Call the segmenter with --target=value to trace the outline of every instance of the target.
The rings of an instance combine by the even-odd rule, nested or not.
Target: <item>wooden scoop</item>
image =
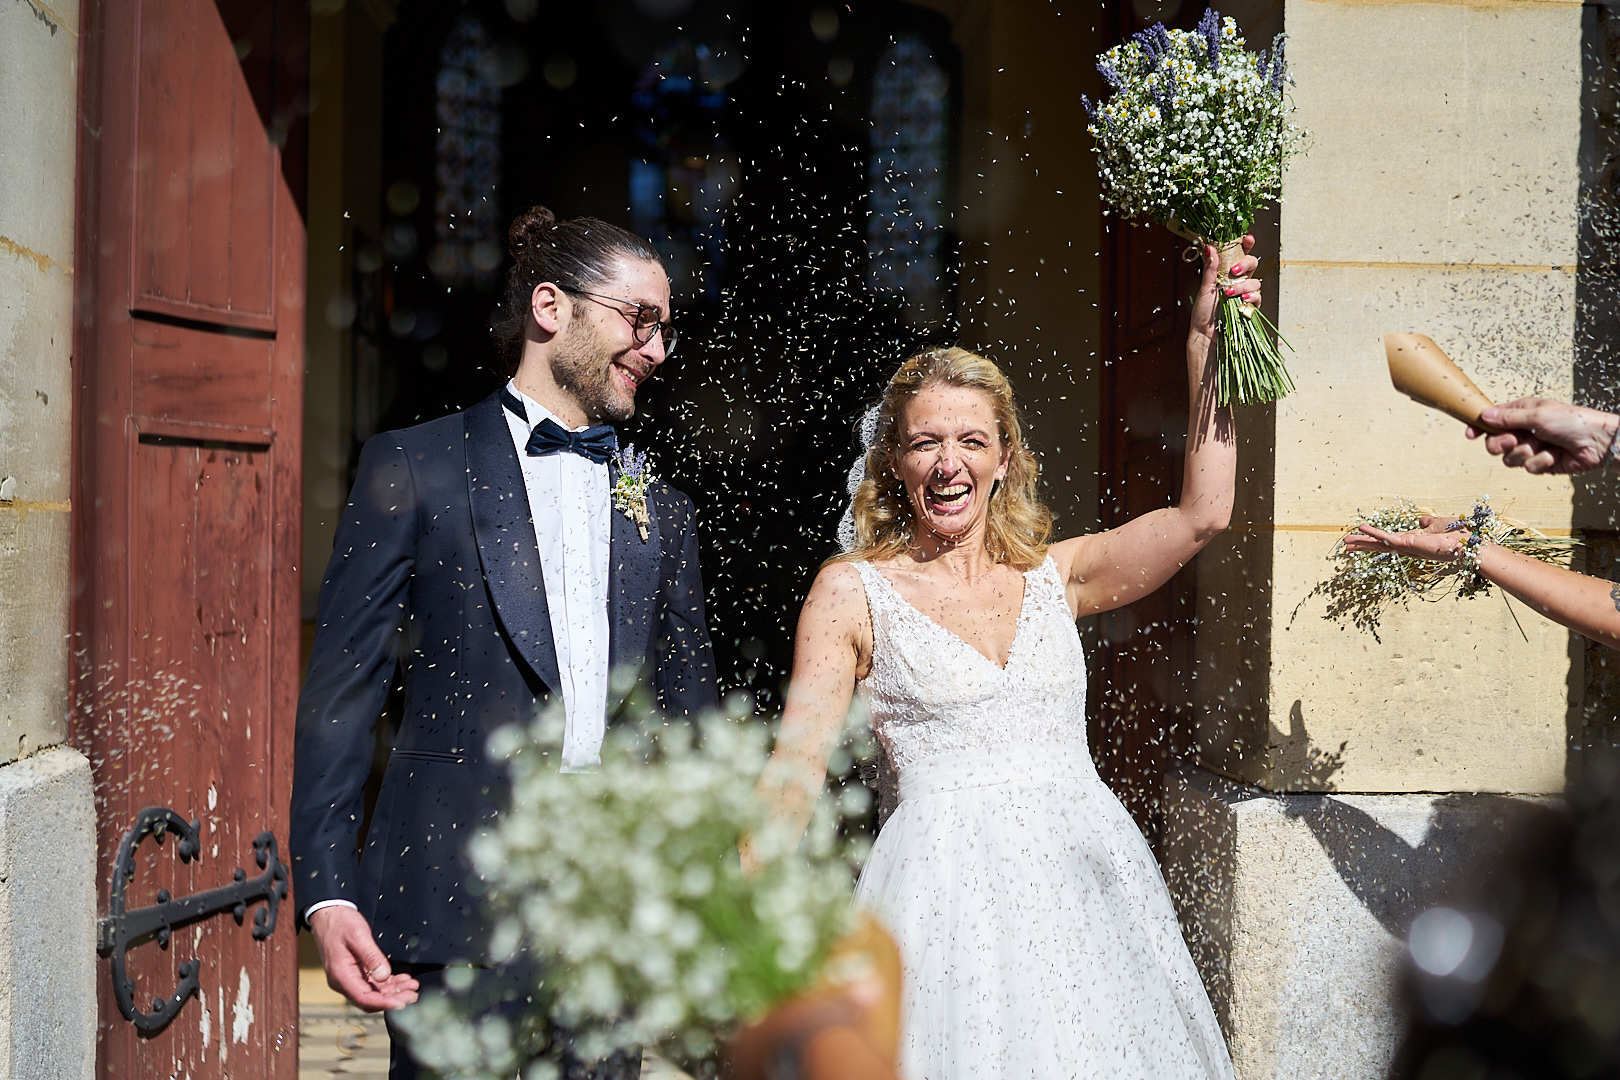
[[[1413,333],[1388,333],[1383,336],[1393,387],[1419,403],[1446,413],[1482,431],[1499,434],[1501,430],[1480,420],[1480,411],[1494,404],[1427,335]]]

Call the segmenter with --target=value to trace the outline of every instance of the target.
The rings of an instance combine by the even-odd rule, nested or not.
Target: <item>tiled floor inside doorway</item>
[[[332,1077],[387,1077],[389,1057],[389,1037],[381,1014],[366,1013],[354,1007],[326,985],[324,973],[320,969],[302,968],[299,974],[299,1080],[327,1080]]]
[[[299,974],[299,1080],[328,1080],[333,1077],[387,1077],[390,1041],[382,1015],[363,1012],[351,1005],[327,986],[324,974],[319,968],[301,968]],[[692,1080],[687,1075],[661,1059],[649,1054],[643,1061],[642,1080]]]

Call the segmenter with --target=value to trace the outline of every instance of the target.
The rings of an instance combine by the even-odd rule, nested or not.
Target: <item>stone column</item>
[[[1165,860],[1188,930],[1226,1028],[1239,1078],[1383,1077],[1402,1028],[1394,988],[1410,920],[1457,884],[1459,872],[1492,853],[1522,802],[1502,796],[1561,792],[1579,731],[1585,648],[1565,631],[1496,591],[1481,599],[1412,604],[1390,611],[1376,636],[1324,620],[1324,601],[1309,594],[1331,571],[1327,556],[1354,515],[1405,497],[1439,513],[1458,514],[1484,494],[1498,510],[1552,534],[1583,527],[1571,482],[1510,472],[1463,437],[1461,424],[1399,397],[1390,387],[1380,337],[1386,330],[1428,333],[1497,401],[1541,391],[1567,400],[1576,392],[1577,278],[1582,139],[1582,7],[1566,2],[1367,4],[1337,0],[1288,0],[1283,10],[1300,124],[1311,132],[1308,152],[1286,175],[1278,268],[1268,283],[1299,391],[1270,410],[1250,410],[1244,418],[1243,501],[1234,529],[1200,557],[1197,704],[1201,719],[1198,762],[1171,785]]]
[[[71,369],[79,34],[76,0],[46,4],[23,0],[0,6],[0,201],[0,1076],[85,1078],[93,1075],[96,1025],[94,819],[89,762],[68,746]]]

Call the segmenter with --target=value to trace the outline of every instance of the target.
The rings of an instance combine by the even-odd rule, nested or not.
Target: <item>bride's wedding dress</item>
[[[872,668],[863,683],[874,727],[898,774],[901,800],[877,840],[858,885],[857,902],[876,912],[898,940],[905,967],[901,1074],[908,1080],[1015,1080],[1232,1078],[1228,1053],[1152,853],[1125,809],[1097,775],[1085,742],[1085,661],[1056,565],[1049,559],[1028,573],[1014,642],[1004,670],[909,604],[874,566],[858,562],[873,621]]]

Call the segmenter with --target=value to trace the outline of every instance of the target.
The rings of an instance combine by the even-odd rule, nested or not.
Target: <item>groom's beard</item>
[[[552,359],[552,374],[558,386],[570,393],[592,422],[623,422],[634,416],[634,392],[625,389],[614,371],[612,347],[588,323],[576,322],[569,327],[570,332],[560,341]]]

